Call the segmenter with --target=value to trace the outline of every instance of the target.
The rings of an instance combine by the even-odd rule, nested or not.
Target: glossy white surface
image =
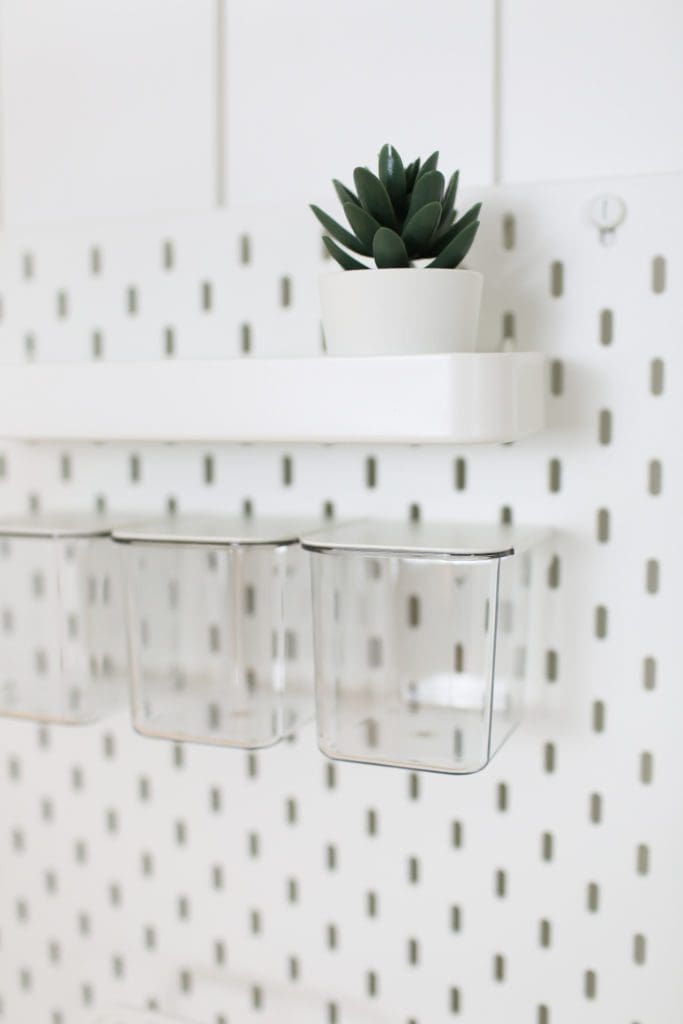
[[[544,356],[538,353],[486,353],[398,357],[276,359],[172,362],[4,366],[0,373],[0,437],[30,439],[117,440],[168,440],[449,443],[510,442],[539,430],[544,422],[546,369]],[[190,395],[201,395],[201,401],[187,403]]]

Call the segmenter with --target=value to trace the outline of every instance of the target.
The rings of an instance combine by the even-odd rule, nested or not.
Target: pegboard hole
[[[586,902],[588,911],[592,913],[597,913],[599,909],[600,895],[599,886],[594,882],[590,882],[587,887],[587,891]]]
[[[649,847],[645,844],[639,844],[636,851],[636,870],[637,874],[644,876],[649,873],[650,865],[650,854]]]
[[[238,242],[238,252],[239,262],[243,265],[248,265],[252,259],[252,250],[251,239],[248,234],[245,233],[240,236]]]
[[[658,594],[660,587],[660,562],[656,559],[649,559],[646,564],[645,581],[645,588],[647,593],[651,595]]]
[[[653,396],[660,396],[664,393],[665,379],[665,366],[664,361],[660,358],[654,358],[650,364],[650,390]]]
[[[587,970],[584,975],[584,995],[586,999],[591,1000],[595,999],[597,995],[597,975],[595,971],[591,970]]]
[[[654,777],[654,758],[652,753],[648,751],[643,751],[640,756],[639,776],[641,784],[648,785],[652,784]]]
[[[502,219],[502,244],[504,250],[509,251],[514,250],[516,243],[516,217],[512,214],[505,214]]]
[[[562,261],[553,261],[550,268],[550,292],[553,297],[559,297],[563,295],[564,291],[564,266]]]
[[[548,567],[547,578],[547,584],[549,589],[559,589],[561,580],[561,561],[558,555],[554,555],[551,559]]]
[[[279,288],[280,300],[280,305],[284,308],[289,308],[292,304],[293,299],[291,278],[286,275],[280,278]]]
[[[656,686],[657,668],[656,658],[648,656],[643,659],[643,688],[648,691],[654,690]]]
[[[639,966],[645,964],[647,953],[647,945],[645,936],[642,934],[635,934],[633,941],[633,962]]]
[[[35,267],[34,255],[30,252],[25,252],[22,257],[22,276],[28,281],[34,277]]]
[[[548,488],[551,493],[560,493],[562,480],[561,477],[561,463],[559,459],[554,458],[549,461],[549,467]]]
[[[91,335],[91,351],[93,359],[101,359],[104,355],[104,336],[102,330],[94,330]]]
[[[551,774],[555,772],[556,768],[556,748],[554,744],[548,741],[543,748],[543,769],[545,773]]]
[[[125,297],[125,308],[128,315],[135,316],[139,311],[139,300],[138,291],[135,286],[132,285],[127,287]]]
[[[603,801],[601,795],[598,793],[594,793],[590,795],[589,802],[589,819],[592,824],[600,824],[603,819]]]
[[[170,270],[174,269],[176,260],[175,255],[175,248],[172,240],[167,239],[162,242],[162,266],[164,270]]]
[[[554,838],[551,832],[544,832],[541,837],[541,859],[546,862],[551,862],[554,858]]]
[[[503,312],[502,321],[502,336],[503,342],[514,342],[516,335],[516,321],[515,314],[510,311]]]
[[[610,513],[608,509],[602,508],[598,510],[597,517],[597,528],[596,530],[598,542],[603,543],[607,543],[610,538]]]
[[[240,325],[240,349],[243,354],[249,354],[252,350],[252,329],[250,324],[245,322]]]
[[[461,457],[457,457],[454,462],[454,486],[457,491],[462,491],[466,489],[467,483],[467,463],[465,459]]]
[[[564,391],[564,365],[562,361],[556,359],[551,362],[550,371],[550,386],[551,394],[556,397],[563,395]]]
[[[599,334],[600,344],[607,347],[613,343],[614,335],[614,312],[610,309],[604,309],[600,311],[599,320]]]
[[[592,712],[592,728],[595,733],[603,733],[606,726],[606,710],[605,703],[600,700],[593,701]]]
[[[208,312],[212,310],[213,306],[213,284],[209,281],[205,281],[201,283],[200,294],[200,307],[203,312]]]
[[[610,410],[604,409],[599,412],[598,440],[600,444],[604,446],[611,444],[612,440],[612,415]]]
[[[657,496],[662,493],[663,477],[662,462],[657,459],[651,459],[648,465],[648,491],[650,495]]]
[[[608,609],[603,605],[598,605],[595,610],[595,614],[594,629],[596,638],[601,640],[606,638],[608,634]]]
[[[99,246],[91,246],[89,253],[89,270],[92,276],[97,276],[102,273],[103,264],[102,252]]]
[[[539,945],[543,948],[550,948],[552,941],[552,929],[551,922],[546,919],[542,919],[539,923]]]
[[[293,484],[294,474],[292,457],[286,454],[282,459],[281,468],[282,482],[283,486],[288,487]]]
[[[665,293],[667,281],[667,270],[666,261],[663,256],[659,255],[653,258],[651,270],[651,283],[652,291],[656,294],[660,294]]]

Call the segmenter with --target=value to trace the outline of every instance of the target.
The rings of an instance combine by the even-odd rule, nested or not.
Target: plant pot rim
[[[373,266],[365,269],[375,273],[400,275],[429,272],[430,275],[451,275],[456,274],[479,277],[483,277],[483,272],[468,268],[440,268],[418,267],[382,268]],[[332,270],[322,272],[320,277],[343,276],[356,277],[361,271],[338,269],[330,269]]]

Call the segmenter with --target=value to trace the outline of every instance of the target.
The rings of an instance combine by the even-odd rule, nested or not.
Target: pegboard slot
[[[0,438],[46,440],[253,441],[419,443],[503,443],[518,440],[541,429],[545,419],[546,372],[544,356],[538,353],[468,353],[464,354],[367,358],[236,359],[220,361],[181,361],[7,365],[0,375]]]

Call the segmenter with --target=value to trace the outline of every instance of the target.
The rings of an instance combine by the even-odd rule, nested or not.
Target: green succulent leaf
[[[459,172],[457,169],[451,177],[445,190],[442,202],[442,209],[441,226],[448,224],[453,214],[459,178]]]
[[[396,232],[386,227],[381,227],[375,235],[373,245],[373,253],[377,267],[382,269],[406,267],[410,266],[408,255],[404,242]]]
[[[330,254],[344,270],[357,270],[368,269],[368,267],[356,260],[343,250],[328,236],[323,236],[323,242]]]
[[[439,171],[433,170],[424,175],[420,174],[413,190],[408,211],[407,218],[411,217],[424,206],[435,201],[441,202],[444,186],[444,175]]]
[[[406,175],[402,160],[397,150],[389,144],[385,144],[382,148],[379,155],[379,177],[386,188],[395,211],[399,213],[405,209],[407,198],[407,192]]]
[[[354,180],[361,204],[365,210],[378,220],[381,225],[396,227],[396,216],[389,195],[385,186],[367,167],[357,167],[354,171]]]
[[[434,151],[421,166],[418,172],[417,177],[418,180],[424,175],[436,170],[438,165],[439,155],[439,151]]]
[[[460,218],[452,225],[444,231],[440,231],[438,235],[433,240],[431,248],[430,255],[439,253],[444,248],[466,227],[471,223],[478,220],[482,203],[478,203],[473,206]]]
[[[407,222],[402,232],[402,237],[407,249],[410,254],[418,257],[427,253],[430,240],[439,223],[441,215],[441,204],[436,201],[427,204],[417,211]]]
[[[479,225],[479,221],[474,221],[463,228],[427,267],[430,268],[456,268],[464,258],[469,250],[475,238]]]
[[[407,190],[410,192],[414,186],[418,174],[420,169],[420,159],[418,158],[406,168],[406,180]]]
[[[333,179],[333,185],[342,205],[347,202],[351,202],[360,205],[360,202],[357,196],[341,182],[337,179]]]
[[[365,246],[352,234],[317,206],[313,204],[309,207],[323,226],[329,233],[346,247],[357,253],[364,255],[371,255],[371,248]]]
[[[344,211],[349,222],[352,228],[362,245],[366,247],[368,255],[372,254],[373,248],[373,241],[375,233],[380,229],[381,225],[377,220],[362,207],[349,202],[344,204]]]

